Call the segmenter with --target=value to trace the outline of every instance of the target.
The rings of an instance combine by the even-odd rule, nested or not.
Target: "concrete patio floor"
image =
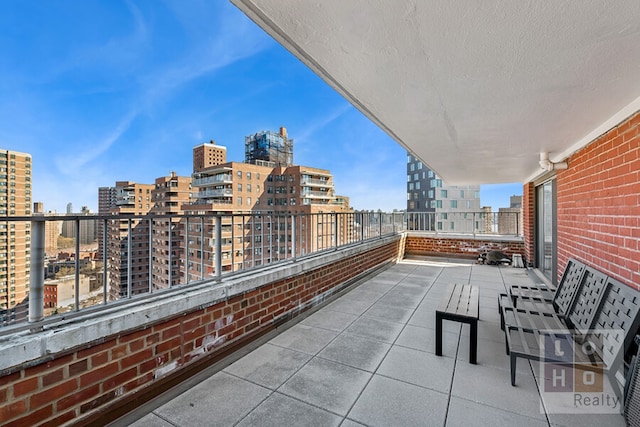
[[[114,425],[191,427],[196,426],[453,426],[485,425],[496,426],[625,426],[622,415],[575,415],[547,413],[541,403],[537,374],[539,363],[518,359],[517,387],[510,386],[509,364],[497,311],[497,294],[505,290],[505,284],[532,284],[532,279],[525,269],[479,265],[463,260],[437,258],[405,260],[364,281],[344,295],[323,307],[220,371],[202,376],[183,387],[172,391],[118,421]],[[470,283],[480,286],[480,317],[478,337],[478,365],[469,364],[469,326],[444,321],[443,356],[435,356],[435,309],[449,282]]]

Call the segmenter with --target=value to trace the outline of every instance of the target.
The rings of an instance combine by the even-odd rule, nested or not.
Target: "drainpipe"
[[[540,157],[539,164],[541,168],[548,171],[559,170],[563,170],[568,168],[567,162],[559,162],[555,163],[550,161],[548,152],[541,152]]]

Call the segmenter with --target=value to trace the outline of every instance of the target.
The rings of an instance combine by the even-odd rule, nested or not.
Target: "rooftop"
[[[368,425],[437,425],[602,426],[624,426],[621,415],[575,415],[548,413],[541,401],[537,362],[518,361],[517,387],[510,387],[509,364],[497,310],[497,295],[509,284],[529,284],[536,279],[525,269],[479,265],[466,260],[422,257],[404,260],[365,280],[337,299],[306,315],[299,323],[286,325],[258,342],[239,359],[222,361],[115,423],[119,425],[147,426],[240,425],[338,425],[345,426]],[[478,327],[478,365],[469,364],[469,330],[467,325],[444,321],[443,357],[435,356],[435,310],[446,285],[452,282],[471,283],[480,286],[480,321]]]

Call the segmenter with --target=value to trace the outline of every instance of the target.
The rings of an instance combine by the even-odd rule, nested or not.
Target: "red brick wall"
[[[557,177],[558,253],[558,270],[562,273],[569,257],[574,257],[635,288],[640,290],[640,137],[639,133],[640,111],[568,158],[568,170],[558,171]]]
[[[525,240],[525,259],[531,264],[535,265],[535,252],[534,241],[535,219],[534,207],[535,199],[535,188],[534,184],[530,182],[525,184],[523,188],[523,227],[524,228],[523,233]]]
[[[396,258],[399,252],[399,240],[355,256],[346,257],[332,264],[308,271],[301,275],[265,285],[209,307],[192,311],[156,324],[148,325],[137,331],[123,333],[63,354],[51,355],[50,359],[34,366],[17,368],[0,377],[0,426],[31,426],[58,425],[71,420],[79,421],[77,417],[90,416],[92,412],[120,399],[126,399],[165,375],[177,375],[180,369],[199,358],[222,350],[234,341],[260,328],[265,328],[286,313],[297,313],[303,303],[311,304],[315,298],[322,300],[323,295],[338,285],[374,267]]]
[[[475,239],[452,238],[409,235],[406,237],[405,250],[406,254],[447,255],[466,256],[474,258],[480,253],[492,250],[499,250],[508,255],[519,254],[524,254],[524,243],[520,241],[505,241],[482,239],[481,238]]]

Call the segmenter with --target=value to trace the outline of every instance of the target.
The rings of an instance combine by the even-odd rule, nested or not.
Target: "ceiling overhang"
[[[549,153],[550,162],[560,162],[640,108],[640,2],[633,0],[606,2],[599,0],[540,1],[484,0],[433,1],[417,0],[331,0],[313,1],[287,0],[231,0],[235,5],[401,145],[421,159],[450,184],[525,182],[545,172],[539,166],[540,152]]]

